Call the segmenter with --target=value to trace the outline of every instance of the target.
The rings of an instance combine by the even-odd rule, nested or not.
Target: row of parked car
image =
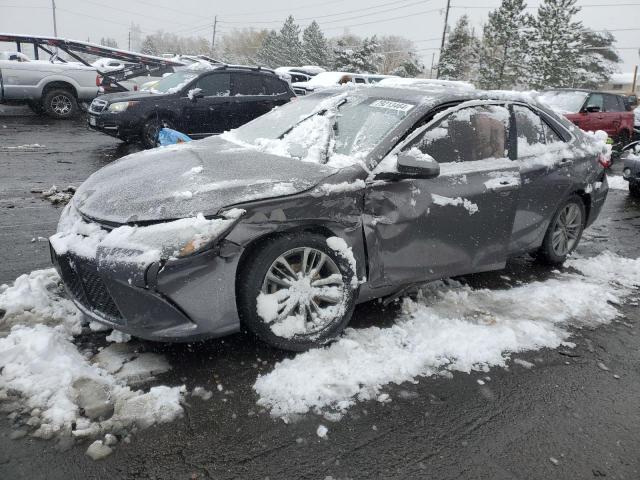
[[[0,101],[7,103],[26,103],[37,113],[46,113],[57,118],[67,118],[76,114],[83,102],[91,103],[88,109],[88,124],[92,128],[127,142],[140,142],[147,147],[155,146],[158,132],[162,126],[174,128],[194,138],[216,134],[239,126],[296,97],[343,84],[376,84],[393,76],[340,72],[328,72],[317,66],[283,67],[273,70],[255,67],[225,65],[205,56],[178,55],[170,58],[177,64],[162,76],[153,77],[145,76],[114,82],[121,73],[134,66],[123,61],[107,58],[99,59],[89,66],[73,62],[33,61],[20,52],[6,52],[0,56]],[[637,106],[629,97],[602,92],[573,89],[555,89],[543,93],[543,100],[582,129],[588,131],[604,130],[619,149],[634,140],[636,128],[633,108]]]

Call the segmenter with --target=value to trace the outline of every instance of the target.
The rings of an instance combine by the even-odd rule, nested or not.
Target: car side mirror
[[[189,99],[193,102],[197,102],[197,99],[204,98],[204,92],[199,88],[195,88],[191,90],[190,89],[187,95]]]
[[[598,106],[593,105],[595,106],[590,106],[586,107],[585,112],[590,113],[596,113],[601,111],[601,108]]]
[[[399,180],[408,178],[421,179],[429,179],[436,178],[440,173],[440,165],[430,155],[421,153],[417,156],[406,152],[400,152],[397,156],[397,172],[381,172],[375,176],[377,179],[386,180]]]

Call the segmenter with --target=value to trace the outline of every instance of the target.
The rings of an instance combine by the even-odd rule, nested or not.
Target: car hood
[[[73,200],[76,207],[84,215],[98,221],[117,224],[170,220],[192,216],[197,214],[214,215],[224,208],[255,200],[289,195],[308,190],[337,171],[324,165],[268,154],[227,141],[218,136],[203,140],[155,149],[130,155],[103,168],[92,175],[78,189]]]

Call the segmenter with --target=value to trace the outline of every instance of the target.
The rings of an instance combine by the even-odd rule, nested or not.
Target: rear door
[[[514,132],[517,138],[517,163],[522,183],[520,191],[511,243],[509,250],[513,253],[525,252],[538,247],[541,243],[549,222],[572,185],[573,155],[564,139],[535,111],[527,105],[512,105],[514,124]]]
[[[440,163],[441,174],[435,179],[416,179],[408,178],[398,181],[373,180],[367,184],[364,213],[365,232],[370,260],[370,283],[375,287],[413,282],[504,267],[512,229],[520,183],[518,165],[509,158],[510,115],[507,106],[496,104],[487,104],[458,109],[433,123],[405,145],[402,150],[413,155],[428,154]]]
[[[584,121],[581,121],[580,126],[581,130],[589,131],[604,130],[607,134],[612,135],[611,128],[608,127],[604,109],[604,98],[603,94],[597,93],[591,93],[587,99],[584,108]],[[600,111],[589,112],[589,108],[598,108]]]
[[[607,128],[605,130],[611,138],[617,138],[621,129],[622,117],[622,110],[618,102],[618,97],[615,95],[607,94],[603,94],[604,102],[604,121]]]
[[[190,99],[188,92],[180,99],[183,109],[183,128],[190,134],[197,136],[219,133],[229,129],[233,121],[233,110],[230,104],[230,74],[225,72],[212,72],[199,78],[189,89],[193,93]],[[196,89],[200,89],[202,97],[198,98],[192,97]]]
[[[270,111],[274,106],[285,103],[288,99],[285,100],[286,93],[282,94],[287,91],[286,83],[274,77],[268,77],[278,83],[277,86],[266,80],[267,76],[263,74],[247,71],[249,72],[234,72],[232,75],[232,92],[235,112],[233,128],[238,127]],[[274,95],[274,93],[279,93],[279,95]]]

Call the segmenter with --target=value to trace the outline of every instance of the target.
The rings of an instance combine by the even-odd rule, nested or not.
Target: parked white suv
[[[296,95],[304,95],[312,93],[316,91],[348,83],[365,84],[374,84],[386,78],[393,78],[393,76],[388,75],[366,74],[362,74],[346,72],[322,72],[305,82],[293,82],[292,87]]]
[[[71,117],[77,113],[81,102],[91,102],[98,94],[98,87],[96,83],[97,73],[95,68],[75,63],[63,63],[41,60],[31,60],[21,55],[20,60],[14,59],[0,59],[0,103],[15,104],[26,104],[37,113],[45,113],[54,118],[62,119]]]

